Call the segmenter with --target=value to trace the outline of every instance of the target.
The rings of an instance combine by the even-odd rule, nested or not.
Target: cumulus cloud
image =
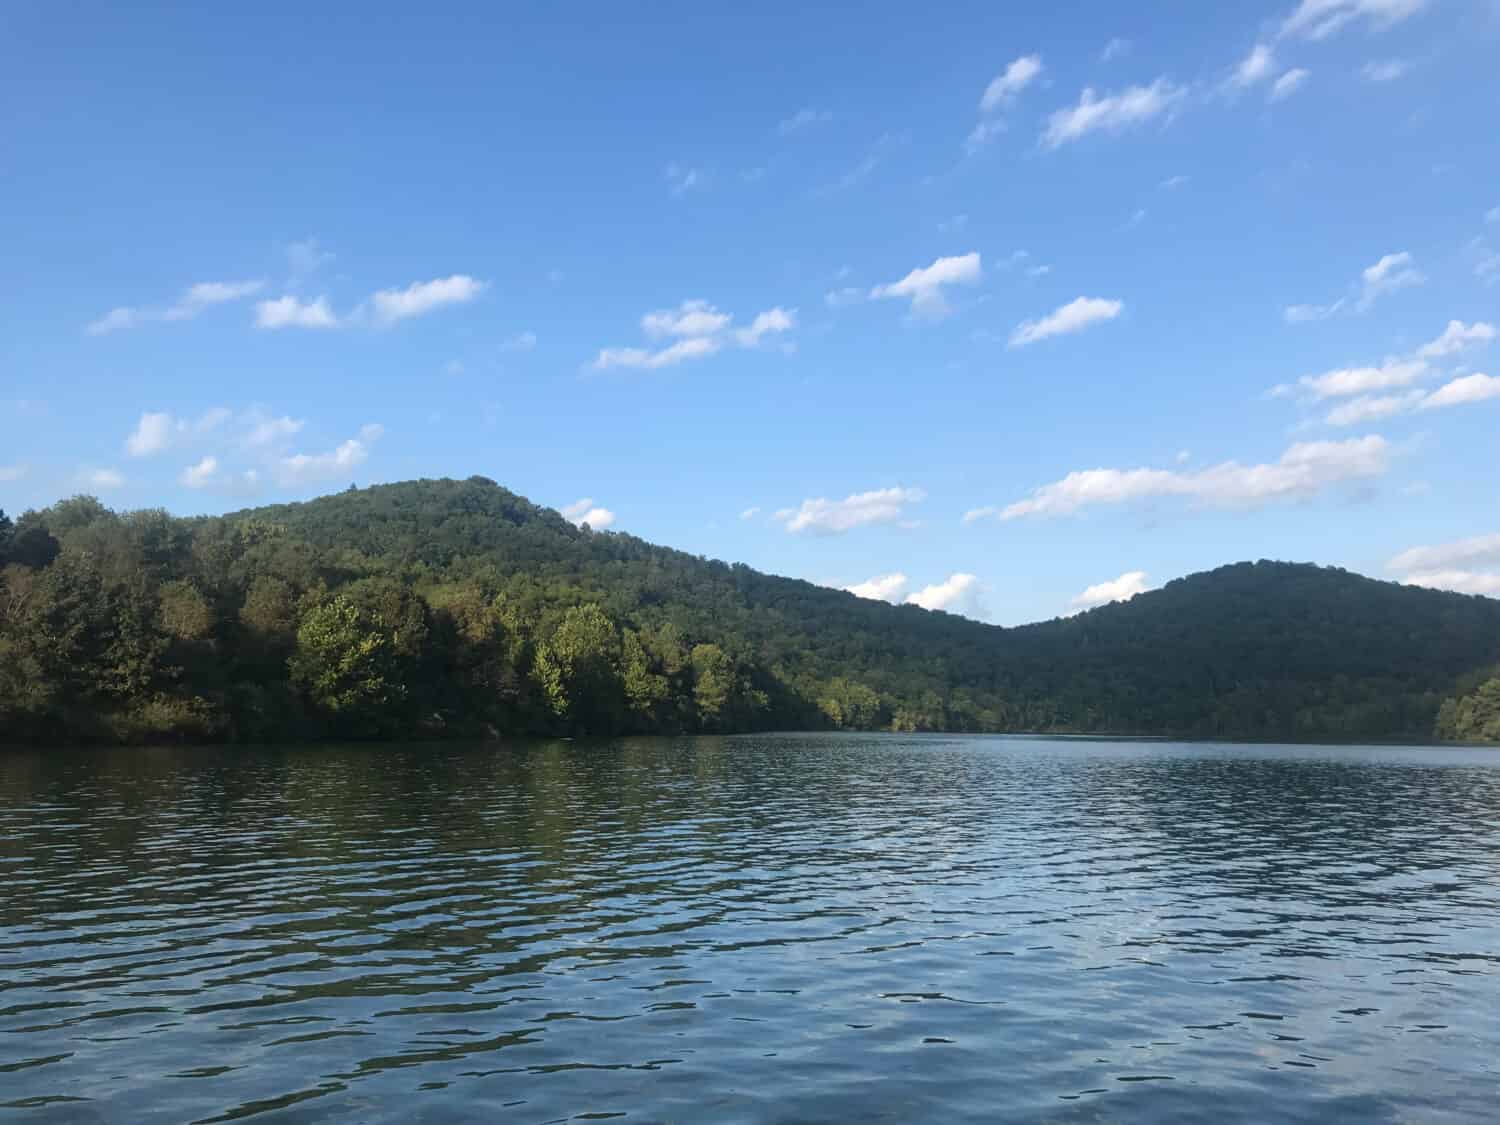
[[[929,610],[940,610],[974,617],[983,616],[982,588],[976,575],[968,573],[955,573],[943,582],[927,586],[909,595],[905,602]]]
[[[1146,468],[1126,469],[1102,468],[1072,472],[1060,480],[1037,489],[1030,497],[999,509],[999,519],[1072,514],[1086,507],[1121,504],[1146,499],[1168,497],[1182,498],[1205,507],[1249,507],[1277,501],[1305,499],[1338,484],[1382,476],[1388,468],[1388,443],[1377,434],[1343,441],[1325,441],[1293,444],[1277,462],[1247,465],[1230,461],[1195,471],[1176,471]]]
[[[383,427],[377,424],[368,424],[362,427],[358,437],[346,440],[330,451],[314,454],[301,453],[279,458],[273,466],[278,482],[285,486],[300,486],[340,478],[366,461],[373,445],[384,433]]]
[[[595,504],[592,498],[585,497],[561,509],[561,514],[576,526],[581,527],[586,524],[592,529],[597,531],[607,529],[616,521],[616,515],[611,510]]]
[[[1444,357],[1470,348],[1487,344],[1496,337],[1495,326],[1484,321],[1470,324],[1455,319],[1450,321],[1442,334],[1437,338],[1417,350],[1417,356],[1428,359]]]
[[[288,416],[272,417],[257,410],[250,412],[246,420],[249,427],[244,439],[244,444],[253,448],[269,446],[292,437],[301,431],[305,424],[304,420],[292,418]]]
[[[185,468],[179,476],[179,483],[187,487],[196,489],[205,487],[212,483],[214,476],[218,469],[218,460],[212,456],[205,456],[196,464]]]
[[[808,531],[818,534],[839,534],[863,526],[894,523],[904,520],[908,507],[925,499],[925,492],[917,488],[890,487],[851,495],[842,500],[816,498],[804,500],[799,508],[779,510],[775,515],[776,520],[783,523],[790,534]]]
[[[1268,99],[1272,102],[1278,102],[1290,96],[1298,90],[1309,76],[1311,72],[1304,68],[1293,68],[1280,75],[1273,84],[1268,94]]]
[[[1023,322],[1012,332],[1008,346],[1012,348],[1023,347],[1050,337],[1078,332],[1093,324],[1115,319],[1123,310],[1123,303],[1119,300],[1079,297],[1042,318]]]
[[[371,300],[377,321],[389,325],[408,318],[424,315],[444,306],[472,301],[486,288],[487,283],[466,275],[455,275],[426,282],[414,282],[403,290],[390,289],[378,291],[372,295]]]
[[[1302,377],[1297,384],[1316,400],[1362,394],[1407,386],[1425,377],[1430,369],[1429,364],[1422,358],[1389,358],[1380,365],[1337,369],[1317,375]]]
[[[1421,409],[1443,408],[1475,403],[1500,397],[1500,378],[1480,373],[1476,373],[1456,378],[1425,397],[1420,404]]]
[[[96,337],[151,321],[183,321],[193,319],[209,307],[245,298],[261,290],[265,283],[261,280],[198,283],[190,286],[169,306],[152,308],[123,306],[112,309],[100,318],[86,326],[87,333]]]
[[[1428,0],[1301,0],[1297,7],[1283,22],[1280,32],[1281,36],[1317,40],[1327,38],[1354,22],[1364,22],[1371,30],[1384,30],[1416,14],[1426,6]]]
[[[1467,538],[1444,544],[1415,547],[1402,552],[1389,561],[1388,570],[1403,574],[1403,583],[1472,594],[1500,595],[1500,532]]]
[[[1125,601],[1150,589],[1146,572],[1138,570],[1124,573],[1117,578],[1089,586],[1081,593],[1072,599],[1072,606],[1080,610],[1120,601]]]
[[[675,339],[674,343],[656,350],[637,347],[610,347],[601,349],[590,365],[595,370],[608,370],[612,368],[657,369],[676,365],[688,360],[706,358],[731,345],[746,348],[756,347],[768,337],[791,331],[796,325],[796,310],[777,307],[759,313],[748,327],[731,329],[733,317],[704,299],[684,300],[676,309],[653,310],[642,317],[641,326],[644,335],[653,340]]]
[[[1075,106],[1058,110],[1051,114],[1041,138],[1042,147],[1054,149],[1097,131],[1119,132],[1171,113],[1186,97],[1186,89],[1161,76],[1148,86],[1132,86],[1120,92],[1101,96],[1092,88],[1085,88]]]
[[[915,268],[898,281],[874,287],[870,292],[871,299],[894,298],[910,300],[914,314],[932,317],[941,317],[949,311],[943,292],[945,286],[960,284],[975,284],[983,277],[979,252],[971,252],[960,256],[940,257],[928,266]]]
[[[777,132],[784,136],[795,134],[812,128],[830,123],[834,117],[830,111],[806,107],[778,123]]]
[[[1020,93],[1040,76],[1044,68],[1039,55],[1029,55],[1016,58],[988,84],[981,98],[980,109],[982,113],[990,113],[1005,107]]]
[[[261,301],[256,306],[256,326],[265,329],[277,329],[289,327],[324,328],[338,327],[339,322],[329,305],[326,297],[320,297],[310,302],[301,302],[295,296],[288,295],[277,299]]]
[[[898,572],[875,576],[864,582],[845,587],[846,591],[858,597],[895,603],[899,603],[905,593],[909,581],[906,575]]]
[[[161,452],[180,440],[201,436],[215,430],[231,417],[231,411],[222,407],[216,407],[208,410],[195,419],[177,418],[168,412],[142,412],[135,429],[127,436],[125,444],[126,452],[133,457],[149,456]]]

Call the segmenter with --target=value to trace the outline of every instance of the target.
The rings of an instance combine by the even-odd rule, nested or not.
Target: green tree
[[[372,734],[383,729],[406,695],[406,685],[401,682],[391,632],[377,615],[363,609],[344,596],[338,595],[307,610],[298,629],[296,649],[289,661],[290,677],[316,709],[328,718],[338,732],[353,734]]]

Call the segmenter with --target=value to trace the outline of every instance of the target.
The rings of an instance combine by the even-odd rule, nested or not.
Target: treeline
[[[1500,745],[1500,669],[1491,669],[1488,675],[1473,677],[1473,688],[1456,697],[1445,700],[1439,708],[1436,731],[1443,740]]]
[[[1267,563],[1231,566],[1080,616],[1010,631],[910,606],[895,606],[575,526],[480,477],[382,486],[212,518],[177,519],[158,509],[117,513],[83,496],[0,523],[0,742],[235,740],[734,731],[795,728],[1117,732],[1284,738],[1430,737],[1440,704],[1474,669],[1500,664],[1500,602],[1393,586],[1328,568]]]

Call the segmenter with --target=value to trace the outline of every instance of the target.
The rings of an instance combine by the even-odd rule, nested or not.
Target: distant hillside
[[[651,545],[630,535],[584,530],[481,477],[391,484],[206,519],[178,520],[158,511],[115,514],[84,496],[0,524],[0,740],[244,739],[829,728],[1115,732],[1270,738],[1430,738],[1440,704],[1500,660],[1500,601],[1406,587],[1310,565],[1265,562],[1230,565],[1079,616],[1009,630],[911,606],[896,606]]]

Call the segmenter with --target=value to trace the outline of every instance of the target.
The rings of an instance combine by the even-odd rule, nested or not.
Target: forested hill
[[[912,606],[896,606],[651,545],[630,535],[583,530],[481,477],[379,486],[213,518],[176,519],[156,509],[116,514],[84,496],[0,524],[0,741],[229,739],[651,732],[833,727],[912,730],[1096,731],[1274,738],[1430,738],[1443,700],[1472,690],[1500,660],[1500,601],[1383,583],[1332,568],[1267,562],[1229,565],[1075,617],[1007,630]]]

